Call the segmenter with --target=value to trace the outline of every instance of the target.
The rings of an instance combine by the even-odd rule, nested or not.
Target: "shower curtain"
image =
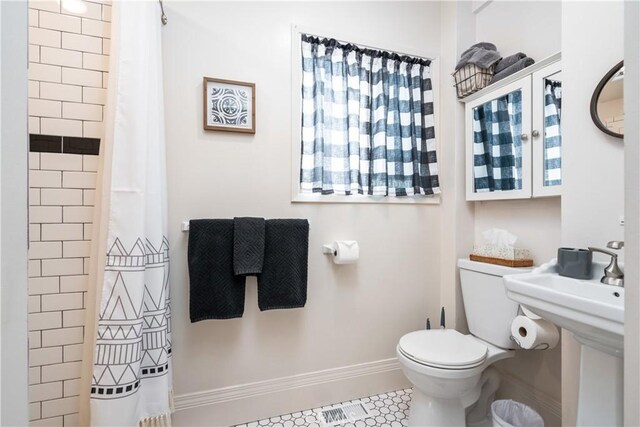
[[[172,403],[169,271],[167,229],[167,213],[160,14],[158,3],[141,1],[114,1],[109,83],[105,122],[105,138],[102,145],[103,172],[100,181],[101,198],[94,223],[95,227],[87,320],[80,424],[95,426],[169,426]]]

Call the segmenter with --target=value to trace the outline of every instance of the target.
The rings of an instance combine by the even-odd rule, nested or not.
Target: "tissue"
[[[493,228],[485,231],[482,234],[484,240],[484,244],[488,245],[501,246],[509,248],[513,248],[517,240],[516,236],[504,229]]]
[[[474,244],[473,254],[484,257],[512,260],[528,260],[532,258],[529,250],[515,247],[518,237],[504,229],[493,228],[485,231],[482,234],[483,244]]]

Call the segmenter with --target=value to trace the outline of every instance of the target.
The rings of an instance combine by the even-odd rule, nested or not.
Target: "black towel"
[[[261,311],[267,310],[304,307],[307,295],[308,254],[309,225],[307,219],[273,219],[266,221],[265,226],[266,239],[263,270],[258,277],[258,304]]]
[[[207,319],[225,319],[241,317],[244,311],[245,289],[245,276],[234,276],[233,262],[234,221],[229,219],[201,219],[190,221],[188,248],[188,261],[190,285],[190,318],[192,323]]]
[[[235,275],[250,275],[262,273],[264,259],[265,243],[265,222],[264,218],[240,218],[236,217],[234,222],[233,266]]]

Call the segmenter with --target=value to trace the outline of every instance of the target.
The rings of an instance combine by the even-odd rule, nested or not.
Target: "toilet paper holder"
[[[322,246],[322,253],[325,254],[329,254],[334,256],[337,255],[337,251],[333,244],[326,244]]]
[[[518,347],[524,350],[534,351],[537,350],[546,350],[551,347],[549,343],[539,343],[536,347],[529,349],[524,349],[519,339],[515,335],[510,334],[510,340],[516,343]],[[519,305],[517,314],[518,316],[522,315],[528,317],[532,319],[541,319],[541,317],[532,312],[532,311],[521,305]]]
[[[322,247],[322,253],[325,254],[329,254],[335,256],[338,254],[338,247],[337,247],[339,242],[344,242],[350,244],[354,244],[357,248],[358,244],[355,240],[349,240],[347,241],[335,241],[330,244],[324,244]]]
[[[529,351],[542,350],[546,350],[550,348],[550,345],[547,343],[540,343],[539,345],[531,349],[529,349]],[[520,342],[517,338],[512,335],[510,335],[510,340],[515,342],[521,350],[523,348]]]
[[[353,240],[338,240],[340,241],[335,241],[330,244],[326,244],[322,246],[322,253],[325,254],[331,255],[332,261],[336,264],[353,264],[357,262],[359,258],[360,249],[357,241]]]

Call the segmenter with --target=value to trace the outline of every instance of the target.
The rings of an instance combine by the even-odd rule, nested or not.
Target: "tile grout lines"
[[[342,405],[359,401],[365,404],[370,413],[370,417],[353,422],[347,422],[337,426],[342,427],[366,427],[370,426],[383,427],[400,427],[408,425],[408,414],[411,397],[411,389],[404,389],[381,394],[302,411],[282,415],[238,425],[234,427],[294,427],[298,426],[315,427],[320,427],[324,425],[319,418],[319,411],[338,407]]]

